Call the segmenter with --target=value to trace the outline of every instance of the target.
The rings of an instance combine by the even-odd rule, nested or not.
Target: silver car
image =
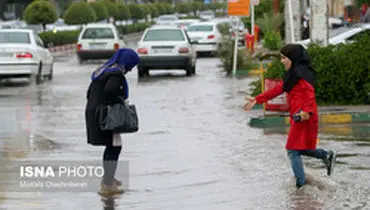
[[[31,78],[35,77],[37,85],[41,82],[43,78],[48,78],[50,81],[53,77],[53,58],[50,52],[45,47],[43,42],[37,34],[31,30],[23,29],[4,29],[0,31],[0,79],[19,77]]]

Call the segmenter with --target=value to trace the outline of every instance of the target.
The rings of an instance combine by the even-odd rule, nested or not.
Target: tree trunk
[[[280,13],[280,0],[273,0],[273,14],[275,15],[279,13]]]
[[[0,19],[4,19],[5,5],[6,7],[7,1],[8,0],[4,0],[0,1]]]

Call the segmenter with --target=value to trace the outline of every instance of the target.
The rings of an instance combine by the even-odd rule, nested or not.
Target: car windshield
[[[160,19],[158,20],[165,21],[174,21],[178,19],[174,16],[163,16],[158,18]]]
[[[201,15],[214,15],[214,13],[212,12],[201,12]]]
[[[153,30],[149,30],[146,34],[143,40],[146,41],[184,41],[185,39],[183,34],[181,30],[165,29],[157,29]]]
[[[179,26],[188,26],[194,23],[190,22],[180,22],[176,24]]]
[[[211,25],[193,25],[188,28],[188,32],[208,32],[213,31],[213,26]]]
[[[0,43],[19,43],[23,44],[25,43],[29,44],[30,42],[30,38],[29,33],[25,32],[8,32],[0,31]]]
[[[82,37],[82,39],[112,39],[116,38],[114,36],[113,30],[110,28],[87,28],[84,33]]]

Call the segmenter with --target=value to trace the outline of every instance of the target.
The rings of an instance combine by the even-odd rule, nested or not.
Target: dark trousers
[[[106,185],[112,185],[114,178],[115,173],[117,168],[117,165],[119,157],[122,147],[120,146],[116,147],[111,144],[108,144],[105,149],[103,156],[103,164],[104,172],[103,183]]]

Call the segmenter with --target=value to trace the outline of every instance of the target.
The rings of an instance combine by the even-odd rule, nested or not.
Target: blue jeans
[[[305,176],[301,155],[303,155],[308,156],[324,160],[326,160],[328,155],[328,152],[322,149],[317,149],[315,150],[288,150],[288,154],[290,158],[291,165],[293,170],[293,172],[296,178],[296,186],[299,187],[304,186],[302,185],[306,184],[305,180]]]

